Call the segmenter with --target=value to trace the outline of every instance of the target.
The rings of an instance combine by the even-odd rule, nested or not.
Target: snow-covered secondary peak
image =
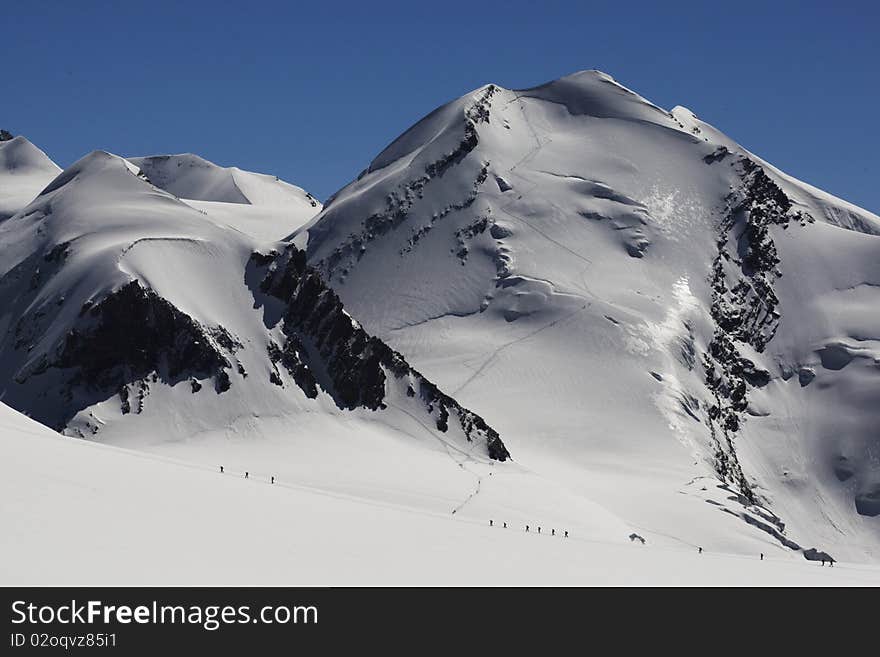
[[[232,227],[262,241],[275,241],[304,225],[322,209],[322,204],[308,192],[275,176],[250,172],[234,167],[222,167],[193,154],[181,154],[129,158],[154,185],[176,196],[221,224]]]
[[[479,416],[464,408],[407,364],[403,357],[363,330],[292,245],[266,251],[251,236],[223,225],[148,181],[142,170],[125,159],[97,150],[65,169],[25,208],[0,224],[0,399],[44,424],[71,435],[130,442],[139,446],[231,427],[259,416],[281,418],[294,424],[310,416],[312,430],[331,431],[361,423],[377,435],[416,434],[414,441],[474,452],[487,460],[504,460],[509,456],[498,434]]]
[[[488,84],[434,111],[396,139],[306,227],[293,236],[354,316],[468,403],[492,415],[514,453],[596,499],[634,524],[702,542],[699,526],[729,522],[728,540],[740,532],[760,533],[783,549],[815,546],[857,559],[880,554],[880,468],[876,427],[880,424],[880,218],[784,174],[681,107],[668,113],[598,71],[586,71],[529,89],[515,91]],[[724,503],[711,496],[713,477],[730,492]],[[693,513],[693,525],[683,530],[675,518]]]
[[[0,221],[14,214],[28,203],[60,172],[60,168],[42,151],[22,136],[11,137],[7,134],[10,138],[0,140]]]
[[[181,198],[186,199],[255,205],[282,205],[294,203],[305,204],[316,213],[320,210],[320,203],[307,192],[301,188],[281,180],[276,176],[245,171],[236,167],[222,167],[193,153],[127,158],[141,169],[153,184]]]

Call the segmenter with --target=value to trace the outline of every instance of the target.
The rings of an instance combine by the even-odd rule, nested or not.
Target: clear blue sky
[[[585,68],[599,68],[664,108],[683,104],[758,154],[796,176],[876,212],[880,212],[878,111],[880,107],[880,2],[838,2],[646,2],[532,1],[286,2],[119,1],[115,2],[12,0],[0,8],[0,126],[27,136],[63,166],[97,147],[126,156],[191,151],[216,162],[278,175],[324,198],[354,177],[388,142],[433,108],[490,81],[512,89],[527,87]]]

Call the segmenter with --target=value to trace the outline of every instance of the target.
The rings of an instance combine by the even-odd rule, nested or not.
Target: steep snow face
[[[335,195],[316,219],[293,237],[357,318],[466,402],[492,417],[516,457],[602,503],[632,524],[698,543],[704,526],[719,513],[732,519],[730,532],[761,532],[790,547],[817,547],[851,559],[880,556],[880,434],[880,316],[880,218],[784,175],[681,107],[667,113],[599,72],[587,71],[531,89],[512,91],[490,84],[435,111],[386,148],[360,177]],[[708,496],[712,477],[725,481],[731,493],[721,502]],[[684,498],[709,501],[682,523]]]
[[[139,168],[152,184],[176,196],[218,222],[235,228],[262,241],[275,241],[304,225],[322,209],[321,203],[306,191],[270,175],[248,172],[235,167],[222,167],[193,154],[181,154],[128,158]]]
[[[60,173],[60,169],[46,154],[23,137],[20,136],[5,140],[0,140],[0,221],[11,216],[30,202],[47,185]]]
[[[43,423],[69,434],[142,446],[169,440],[181,440],[257,417],[288,418],[292,434],[303,430],[294,419],[310,413],[328,416],[324,428],[349,423],[349,415],[377,426],[373,432],[426,434],[446,448],[481,454],[485,460],[503,461],[509,456],[497,433],[480,418],[437,389],[382,342],[366,333],[345,311],[335,294],[305,265],[305,255],[291,246],[280,252],[258,253],[253,239],[220,224],[148,182],[136,165],[108,153],[94,152],[65,170],[26,208],[0,225],[0,399]]]

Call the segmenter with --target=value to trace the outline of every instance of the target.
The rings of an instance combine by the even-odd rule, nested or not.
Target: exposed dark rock
[[[770,383],[771,376],[768,371],[758,367],[750,360],[746,358],[740,358],[738,362],[731,367],[731,371],[735,374],[739,374],[751,387],[763,387]]]
[[[803,554],[805,558],[810,561],[820,561],[831,562],[835,561],[827,552],[821,551],[815,548],[803,549]]]
[[[717,148],[710,154],[704,156],[703,160],[708,164],[712,164],[722,160],[730,154],[729,150],[723,145]]]
[[[463,265],[466,262],[469,250],[466,244],[477,236],[485,232],[492,223],[488,216],[477,217],[471,224],[456,231],[455,235],[458,244],[457,257],[461,260]]]
[[[127,386],[123,386],[119,391],[119,395],[121,402],[120,408],[123,415],[130,413],[131,409],[129,398],[129,392]]]
[[[132,281],[87,310],[87,326],[71,329],[67,335],[58,358],[49,366],[74,370],[71,383],[96,388],[120,388],[128,383],[142,379],[158,368],[166,382],[176,383],[186,375],[195,375],[204,378],[220,375],[230,364],[205,329],[198,323],[152,291],[144,288],[136,281]]]
[[[61,430],[80,410],[118,394],[122,414],[141,413],[150,390],[148,382],[162,381],[170,385],[189,379],[194,392],[201,388],[198,379],[214,378],[216,391],[221,392],[229,389],[231,382],[225,369],[232,367],[226,355],[241,346],[223,327],[205,327],[151,290],[143,287],[138,281],[131,281],[95,303],[84,304],[76,323],[56,346],[37,357],[31,364],[17,373],[14,380],[23,386],[36,377],[52,375],[46,382],[61,398],[58,404],[46,406],[46,414],[35,413],[34,418]],[[18,338],[31,349],[34,341],[45,329],[42,322],[43,310],[22,316],[16,328]],[[55,266],[66,257],[67,245],[60,245],[47,254],[44,259]]]
[[[317,385],[313,374],[302,361],[300,355],[304,350],[298,339],[294,336],[288,336],[283,349],[278,347],[274,342],[270,343],[268,349],[269,358],[273,365],[280,362],[308,398],[316,398],[318,394]],[[270,380],[277,385],[282,386],[283,382],[275,370],[270,376]]]
[[[363,222],[363,229],[358,233],[352,234],[346,242],[338,247],[317,266],[327,279],[339,274],[345,276],[345,270],[363,257],[370,242],[378,237],[398,228],[408,218],[415,202],[423,197],[425,187],[434,180],[441,178],[448,169],[464,160],[478,145],[479,137],[476,126],[480,123],[488,123],[490,114],[490,99],[498,90],[492,84],[464,113],[464,135],[461,142],[451,151],[426,165],[423,174],[402,184],[387,195],[385,209],[366,218]],[[488,178],[488,163],[484,163],[474,183],[473,189],[467,197],[434,214],[427,224],[412,228],[412,235],[402,253],[409,252],[440,219],[453,212],[470,206],[476,198],[477,190]],[[332,198],[327,201],[327,207],[332,203]]]
[[[780,262],[770,228],[774,225],[787,226],[792,219],[804,225],[813,219],[806,214],[792,211],[792,204],[781,188],[773,182],[762,168],[744,156],[739,162],[742,186],[729,194],[727,212],[722,222],[717,254],[709,281],[712,289],[711,315],[715,325],[714,335],[703,358],[706,383],[716,400],[707,410],[711,435],[716,451],[716,470],[722,478],[735,482],[744,496],[754,503],[754,496],[739,463],[733,439],[741,427],[748,404],[748,388],[765,386],[770,382],[771,374],[740,354],[739,343],[747,344],[760,354],[775,334],[781,315],[778,309],[779,301],[774,289],[774,280],[782,275],[778,267]],[[712,155],[727,156],[726,150]]]

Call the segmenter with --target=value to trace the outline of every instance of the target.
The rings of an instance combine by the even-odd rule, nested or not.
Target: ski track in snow
[[[456,466],[464,470],[476,478],[476,489],[470,494],[457,506],[450,512],[454,515],[479,493],[482,480],[481,476],[466,467],[465,463],[470,462],[477,462],[469,451],[465,451],[450,444],[435,433],[417,417],[408,411],[389,401],[389,405],[404,413],[420,425],[432,437],[440,442],[446,453]],[[463,460],[457,461],[450,450],[457,452],[463,456]]]
[[[587,304],[563,317],[554,320],[532,332],[526,335],[513,340],[494,349],[485,362],[478,368],[476,372],[463,383],[453,391],[452,395],[455,396],[462,390],[469,385],[483,373],[490,363],[494,361],[501,352],[509,348],[525,341],[544,331],[549,329],[579,314],[589,307],[590,303]]]

